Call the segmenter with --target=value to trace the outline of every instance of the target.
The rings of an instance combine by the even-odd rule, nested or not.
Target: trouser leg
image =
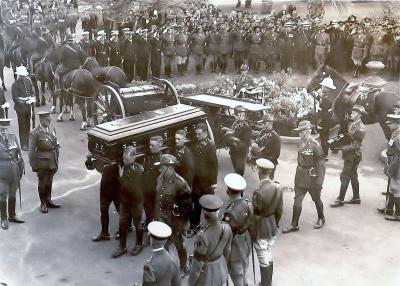
[[[100,190],[100,211],[101,229],[101,233],[107,236],[109,236],[109,230],[108,232],[109,222],[109,207],[111,203],[111,199],[104,193],[104,190]]]
[[[230,276],[234,286],[243,286],[245,285],[244,276],[243,274],[234,274],[230,275]]]
[[[172,238],[173,242],[174,243],[177,250],[178,255],[180,263],[180,268],[182,269],[186,267],[187,263],[187,254],[183,241],[183,234],[182,234],[176,230],[174,230],[172,231],[178,233]]]
[[[387,211],[393,211],[394,207],[394,204],[395,200],[392,193],[389,192],[388,195],[387,203],[386,208]]]
[[[129,212],[129,207],[124,205],[121,205],[120,215],[119,220],[119,233],[120,237],[119,240],[120,246],[122,249],[126,248],[127,234],[131,219],[131,216]]]
[[[192,214],[190,218],[190,224],[191,228],[197,227],[199,225],[200,221],[201,211],[201,207],[199,203],[200,195],[195,193],[192,193],[193,210]]]
[[[20,143],[21,147],[25,147],[24,148],[28,147],[29,143],[30,122],[31,116],[31,112],[30,110],[26,112],[19,112],[17,113],[18,121],[19,133]]]
[[[307,192],[307,190],[303,188],[297,187],[295,185],[295,195],[293,208],[292,225],[293,226],[298,226],[298,224],[302,209],[302,202]]]
[[[47,173],[45,185],[46,191],[46,200],[47,202],[51,202],[52,200],[52,187],[53,179],[55,172],[55,170],[48,170]]]
[[[349,184],[351,180],[352,174],[352,168],[353,162],[351,161],[346,160],[343,162],[343,166],[342,171],[340,175],[340,179],[341,183],[340,192],[338,199],[342,201],[344,200],[347,190]]]
[[[314,188],[310,189],[310,194],[315,204],[318,216],[318,219],[324,219],[325,217],[324,218],[323,204],[321,198],[321,188],[313,187]]]
[[[38,193],[41,203],[46,203],[46,174],[45,170],[40,170],[37,172],[38,180]]]
[[[360,199],[359,188],[358,171],[357,173],[358,165],[359,164],[355,164],[355,166],[353,168],[353,173],[351,179],[351,183],[353,194],[353,198],[356,199]]]
[[[146,225],[148,225],[154,218],[155,199],[155,194],[153,190],[149,191],[147,191],[144,197],[144,206],[146,217]]]
[[[16,204],[16,197],[14,196],[9,196],[8,199],[8,216],[11,218],[15,218],[16,214],[15,210]]]
[[[137,204],[139,205],[135,206],[131,213],[132,213],[133,222],[135,227],[136,237],[136,245],[142,246],[143,242],[143,231],[141,225],[141,219],[143,208],[143,204]]]

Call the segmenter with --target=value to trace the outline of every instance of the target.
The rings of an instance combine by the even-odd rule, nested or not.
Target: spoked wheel
[[[125,110],[122,100],[118,92],[112,87],[104,85],[99,91],[93,101],[93,119],[95,125],[111,121],[122,118],[126,117]]]

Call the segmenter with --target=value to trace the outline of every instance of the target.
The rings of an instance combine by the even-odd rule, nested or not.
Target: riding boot
[[[260,286],[271,286],[270,276],[272,279],[271,264],[266,267],[260,267],[261,281]]]
[[[400,198],[394,198],[394,204],[396,209],[394,214],[392,215],[386,215],[385,218],[387,220],[400,222]]]
[[[293,212],[292,221],[291,225],[297,227],[298,225],[299,220],[301,212],[301,209],[298,208],[294,206],[293,208]]]
[[[24,221],[16,217],[15,209],[16,203],[16,198],[14,197],[9,197],[8,202],[8,210],[9,222],[18,223],[24,223]]]
[[[6,201],[2,201],[1,203],[0,201],[0,222],[1,228],[6,229],[8,229],[8,225],[7,210],[7,203]]]
[[[359,190],[359,184],[358,180],[352,180],[351,182],[353,193],[353,199],[360,199]]]

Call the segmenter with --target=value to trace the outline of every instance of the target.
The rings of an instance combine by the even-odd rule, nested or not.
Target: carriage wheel
[[[107,122],[126,117],[125,109],[121,98],[118,92],[113,88],[109,86],[105,85],[99,90],[93,101],[93,119],[95,125]]]

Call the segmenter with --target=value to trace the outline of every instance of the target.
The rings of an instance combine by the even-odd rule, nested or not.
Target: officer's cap
[[[313,128],[313,126],[310,121],[306,120],[304,120],[299,123],[298,128],[295,128],[294,131],[300,131],[298,132],[305,130],[309,130]]]
[[[15,75],[16,73],[16,75],[25,76],[29,75],[29,74],[25,66],[21,65],[22,66],[18,66],[16,69]]]
[[[39,119],[43,119],[50,118],[51,111],[50,113],[50,111],[40,111],[38,112],[37,113],[38,117],[39,115]]]
[[[113,30],[112,32],[111,30],[111,35],[118,35],[119,32],[117,30]]]
[[[243,105],[239,105],[235,107],[234,108],[234,112],[236,113],[240,113],[245,112],[247,111],[247,107],[246,109]]]
[[[159,162],[155,162],[154,165],[156,166],[165,165],[172,166],[176,163],[176,159],[173,155],[167,154],[163,154],[162,156],[161,154],[160,160]]]
[[[245,179],[240,175],[236,173],[229,173],[231,174],[227,174],[224,178],[224,182],[229,189],[233,191],[242,191],[246,189],[247,184]]]
[[[207,195],[203,195],[200,199],[199,202],[203,209],[210,212],[214,212],[219,210],[222,207],[223,203],[222,199],[217,195],[205,194]]]
[[[369,61],[365,66],[367,69],[377,71],[383,70],[385,67],[385,65],[380,61]]]
[[[393,123],[400,123],[400,114],[387,114],[387,119],[386,124]]]
[[[89,31],[83,31],[82,34],[82,36],[86,36],[89,35]]]
[[[256,164],[259,168],[269,170],[271,170],[275,168],[275,165],[269,160],[264,158],[260,158],[256,160]]]
[[[148,230],[151,236],[156,239],[163,240],[167,239],[171,236],[172,232],[172,229],[166,224],[162,222],[158,221],[154,221],[148,224]]]
[[[1,118],[3,119],[0,119],[0,127],[9,127],[12,119],[5,118]]]
[[[106,34],[104,30],[101,30],[97,32],[98,37],[99,36],[103,36],[106,35]]]
[[[352,111],[355,111],[362,115],[366,114],[366,111],[364,107],[360,105],[354,105]]]

